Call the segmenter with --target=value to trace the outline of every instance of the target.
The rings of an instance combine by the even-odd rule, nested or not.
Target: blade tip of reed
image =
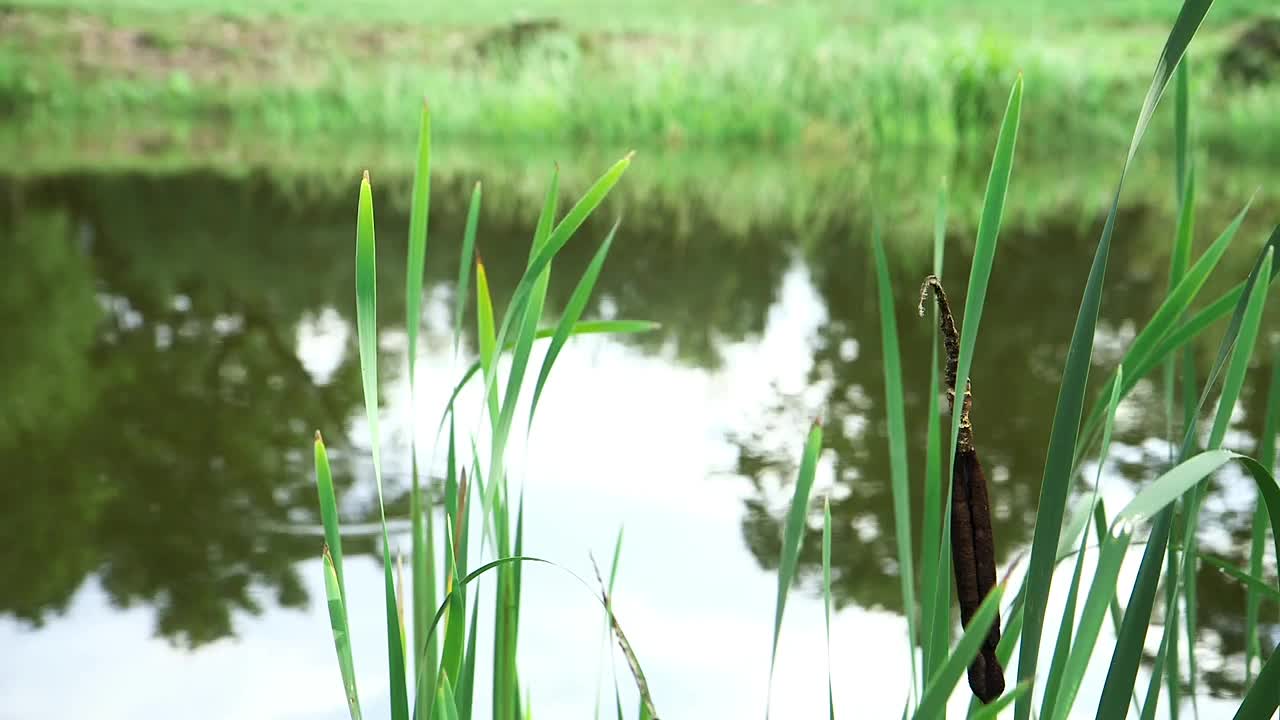
[[[321,431],[317,429],[314,434],[314,442],[317,444],[323,444],[323,439],[321,433]]]
[[[370,184],[370,176],[369,171],[365,168],[362,175],[362,183],[366,184]]]

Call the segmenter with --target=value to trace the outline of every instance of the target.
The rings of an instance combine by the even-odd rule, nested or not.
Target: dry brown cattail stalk
[[[967,382],[960,406],[960,423],[952,475],[951,530],[952,559],[963,625],[967,627],[973,615],[996,583],[995,556],[990,507],[985,476],[976,452],[970,416],[972,400],[971,386]],[[951,412],[956,413],[956,391],[959,349],[959,335],[943,289],[937,277],[929,275],[921,288],[920,314],[923,314],[929,291],[933,291],[939,313],[939,327],[946,349],[945,379]],[[968,680],[974,695],[986,703],[998,698],[1005,689],[1003,670],[995,653],[1000,637],[1000,619],[998,615],[981,648],[968,670]]]

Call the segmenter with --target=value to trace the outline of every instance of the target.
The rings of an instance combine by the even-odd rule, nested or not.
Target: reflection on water
[[[338,333],[320,362],[306,352],[308,338],[352,322],[350,247],[354,195],[300,190],[262,176],[234,177],[195,173],[161,177],[89,174],[0,183],[0,231],[6,254],[0,269],[0,311],[7,342],[0,344],[0,474],[0,576],[19,579],[0,588],[0,612],[37,628],[55,622],[90,577],[114,608],[155,607],[154,633],[195,649],[234,634],[234,616],[301,607],[309,600],[298,567],[316,556],[315,539],[270,529],[316,522],[308,439],[313,427],[326,427],[335,448],[352,443],[360,399],[353,333]],[[655,319],[661,332],[617,340],[661,366],[715,372],[728,363],[764,362],[740,351],[763,333],[791,268],[799,267],[818,306],[807,348],[791,348],[809,358],[803,384],[777,388],[770,402],[725,431],[737,456],[720,469],[746,486],[741,523],[746,549],[764,569],[776,567],[781,510],[794,469],[796,442],[813,416],[827,417],[835,556],[833,578],[836,605],[901,611],[896,574],[879,355],[879,328],[864,228],[829,223],[817,239],[780,220],[726,230],[714,222],[715,209],[661,195],[629,210],[588,316]],[[1056,385],[1097,228],[1070,218],[1047,217],[1003,232],[973,372],[974,408],[992,487],[994,528],[1002,564],[1029,543]],[[1113,249],[1095,377],[1111,367],[1164,288],[1169,218],[1139,206],[1121,217],[1127,237]],[[1215,572],[1201,570],[1200,620],[1206,636],[1204,679],[1219,694],[1239,690],[1244,592]],[[893,273],[899,309],[908,420],[917,425],[927,406],[930,322],[914,316],[916,292],[929,261],[900,250]],[[1133,483],[1148,480],[1162,459],[1163,406],[1151,387],[1142,384],[1129,404],[1116,441],[1138,454],[1115,465]],[[523,264],[531,217],[491,201],[482,217],[480,249],[489,261],[494,289],[511,288]],[[468,187],[440,182],[433,203],[433,239],[426,290],[431,297],[449,296]],[[1205,508],[1206,546],[1238,560],[1246,553],[1253,496],[1230,485]],[[1270,369],[1258,366],[1245,387],[1235,447],[1253,451]],[[549,308],[562,308],[595,243],[570,243],[549,291]],[[379,206],[380,250],[389,268],[401,267],[404,209],[389,201]],[[337,454],[335,468],[347,515],[370,518],[369,493],[355,492],[355,466]],[[969,240],[953,236],[946,264],[953,298],[962,298]],[[402,316],[402,277],[391,271],[381,278],[383,319]],[[1247,238],[1232,252],[1220,273],[1242,278],[1257,238]],[[819,560],[818,529],[811,527],[800,571],[810,585]],[[921,475],[924,426],[913,426],[913,478]],[[601,238],[612,217],[602,212],[581,234]],[[912,504],[919,512],[922,482],[913,482]]]

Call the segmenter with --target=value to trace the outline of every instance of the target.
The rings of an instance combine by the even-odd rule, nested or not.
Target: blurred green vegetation
[[[1052,158],[1060,148],[1122,144],[1149,77],[1149,61],[1176,6],[1154,0],[1068,4],[990,0],[957,8],[940,2],[901,0],[882,4],[800,3],[626,3],[605,9],[576,0],[548,0],[522,5],[520,13],[493,1],[447,7],[377,1],[364,3],[222,0],[214,4],[187,0],[23,0],[0,14],[0,116],[5,118],[0,147],[55,147],[72,132],[81,136],[125,133],[141,151],[158,135],[183,137],[196,149],[225,135],[251,135],[276,148],[358,135],[398,146],[412,139],[417,102],[425,95],[435,103],[435,132],[454,142],[627,142],[643,148],[717,145],[808,147],[847,154],[874,146],[986,149],[1011,77],[1022,71],[1028,86],[1019,156]],[[1280,87],[1219,78],[1218,59],[1240,33],[1270,10],[1262,2],[1220,2],[1200,39],[1196,106],[1215,108],[1200,121],[1200,144],[1216,156],[1259,162],[1280,157],[1280,141],[1266,123],[1280,108]]]

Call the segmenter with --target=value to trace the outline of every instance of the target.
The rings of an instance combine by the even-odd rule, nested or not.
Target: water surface
[[[74,172],[0,180],[0,313],[7,337],[0,347],[0,532],[4,583],[0,594],[0,718],[112,717],[341,717],[345,714],[322,597],[310,439],[320,427],[333,451],[341,507],[351,524],[376,518],[355,346],[351,251],[355,187],[254,172]],[[656,192],[615,202],[583,228],[553,272],[548,308],[558,314],[615,214],[626,216],[587,317],[656,319],[662,329],[644,336],[575,338],[559,360],[529,439],[511,449],[513,477],[526,487],[527,549],[590,578],[589,552],[606,563],[620,528],[626,528],[616,605],[665,717],[749,717],[764,705],[780,525],[807,425],[821,415],[828,429],[815,496],[831,498],[834,528],[832,657],[839,705],[878,718],[900,710],[908,664],[893,531],[878,318],[867,245],[869,209],[854,200],[815,225],[800,210],[726,222],[724,209],[694,193]],[[973,372],[974,420],[992,487],[994,529],[1002,568],[1029,545],[1057,381],[1099,226],[1096,207],[1046,207],[1005,224]],[[435,183],[417,407],[408,404],[403,319],[404,187],[379,188],[380,297],[389,490],[394,514],[404,517],[410,415],[424,455],[447,394],[473,356],[470,330],[457,357],[450,336],[459,245],[469,184],[458,175]],[[520,654],[535,713],[549,717],[588,717],[604,656],[602,620],[590,594],[564,572],[528,571]],[[1167,209],[1138,202],[1122,212],[1097,342],[1095,381],[1111,369],[1165,291],[1172,220]],[[824,712],[824,634],[817,582],[821,515],[815,510],[802,556],[800,595],[789,604],[773,701],[790,718]],[[914,315],[919,282],[929,270],[928,241],[888,224],[906,384],[914,512],[920,513],[931,323]],[[1243,684],[1243,591],[1213,571],[1200,571],[1199,693],[1207,717],[1226,713]],[[1162,400],[1153,384],[1143,382],[1121,409],[1114,452],[1102,470],[1108,507],[1117,508],[1168,456]],[[385,712],[379,546],[359,536],[348,550],[357,657],[369,716]],[[533,208],[490,195],[482,217],[480,244],[501,304],[524,266]],[[1238,474],[1225,472],[1202,521],[1206,549],[1242,561],[1247,551],[1254,492]],[[1267,335],[1248,379],[1228,445],[1253,454],[1274,353]],[[962,305],[974,217],[953,218],[944,275],[953,304]],[[1264,236],[1249,225],[1206,292],[1217,293],[1243,277]],[[478,396],[464,395],[460,429],[476,428]],[[1215,328],[1200,347],[1202,372],[1222,330]],[[1263,644],[1274,646],[1274,616]]]

